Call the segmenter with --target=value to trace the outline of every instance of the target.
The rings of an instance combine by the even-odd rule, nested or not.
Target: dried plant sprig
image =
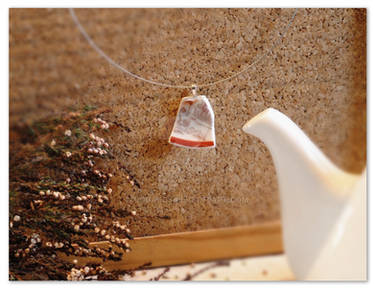
[[[10,279],[55,280],[65,279],[72,280],[102,280],[115,279],[119,276],[107,271],[98,264],[78,268],[74,262],[70,263],[60,258],[58,252],[79,257],[95,257],[104,260],[120,260],[126,252],[131,250],[129,241],[132,237],[129,228],[118,221],[115,226],[107,219],[112,211],[111,200],[113,189],[109,184],[113,174],[99,167],[98,163],[111,157],[111,146],[100,134],[112,128],[112,124],[100,118],[97,113],[86,110],[81,113],[73,112],[58,118],[44,120],[22,128],[31,136],[26,141],[34,146],[34,150],[18,150],[17,154],[11,156],[10,186],[9,257]],[[107,249],[89,246],[90,241],[108,240],[114,246]],[[137,214],[133,211],[127,215]]]

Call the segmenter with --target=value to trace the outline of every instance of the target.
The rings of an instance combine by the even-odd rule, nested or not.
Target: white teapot
[[[366,280],[367,276],[366,211],[366,170],[359,176],[342,171],[331,162],[293,121],[277,110],[269,108],[253,118],[244,125],[243,129],[246,133],[256,136],[264,142],[271,153],[276,170],[280,194],[282,227],[284,248],[289,264],[297,279],[308,280]]]

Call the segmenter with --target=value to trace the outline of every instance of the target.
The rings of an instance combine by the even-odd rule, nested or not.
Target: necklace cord
[[[177,88],[182,89],[191,88],[191,85],[176,85],[154,81],[155,80],[144,78],[126,69],[117,63],[102,50],[92,39],[81,24],[73,8],[69,8],[70,14],[73,20],[81,33],[94,50],[108,62],[112,65],[120,70],[125,73],[139,80],[155,85],[172,88]],[[196,86],[201,88],[204,87],[214,86],[215,85],[232,79],[236,77],[245,72],[254,66],[264,58],[270,54],[281,42],[281,41],[285,36],[291,25],[297,13],[298,8],[296,8],[293,13],[290,19],[283,32],[278,34],[281,36],[273,44],[264,54],[257,58],[252,63],[248,65],[243,69],[235,73],[228,77],[212,82],[204,84],[197,84]]]

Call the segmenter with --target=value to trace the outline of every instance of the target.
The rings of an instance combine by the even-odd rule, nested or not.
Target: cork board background
[[[113,184],[118,206],[137,210],[138,223],[131,228],[136,236],[259,223],[279,218],[279,204],[275,172],[269,152],[260,141],[243,133],[241,129],[245,122],[268,107],[273,107],[286,114],[301,127],[335,164],[351,172],[360,172],[366,164],[366,9],[299,9],[294,22],[279,47],[246,73],[233,80],[199,91],[209,97],[215,113],[217,145],[215,149],[191,150],[170,146],[167,141],[181,97],[187,95],[190,91],[155,86],[133,79],[111,66],[94,51],[83,38],[73,22],[67,9],[10,9],[10,134],[15,125],[87,105],[105,106],[112,109],[101,118],[121,123],[123,131],[104,136],[113,144],[116,158],[113,164],[117,169]],[[249,64],[276,40],[293,13],[294,9],[77,9],[76,14],[89,34],[100,47],[117,62],[131,71],[156,81],[178,84],[206,83],[228,76]],[[125,166],[140,184],[140,188],[132,187],[124,179],[120,166]]]

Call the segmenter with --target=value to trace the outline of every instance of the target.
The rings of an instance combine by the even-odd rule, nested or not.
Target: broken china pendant
[[[206,96],[202,95],[196,95],[196,88],[193,86],[193,96],[185,97],[181,100],[174,125],[168,142],[177,146],[189,148],[214,148],[216,144],[215,136],[214,117],[214,113],[210,103]]]

